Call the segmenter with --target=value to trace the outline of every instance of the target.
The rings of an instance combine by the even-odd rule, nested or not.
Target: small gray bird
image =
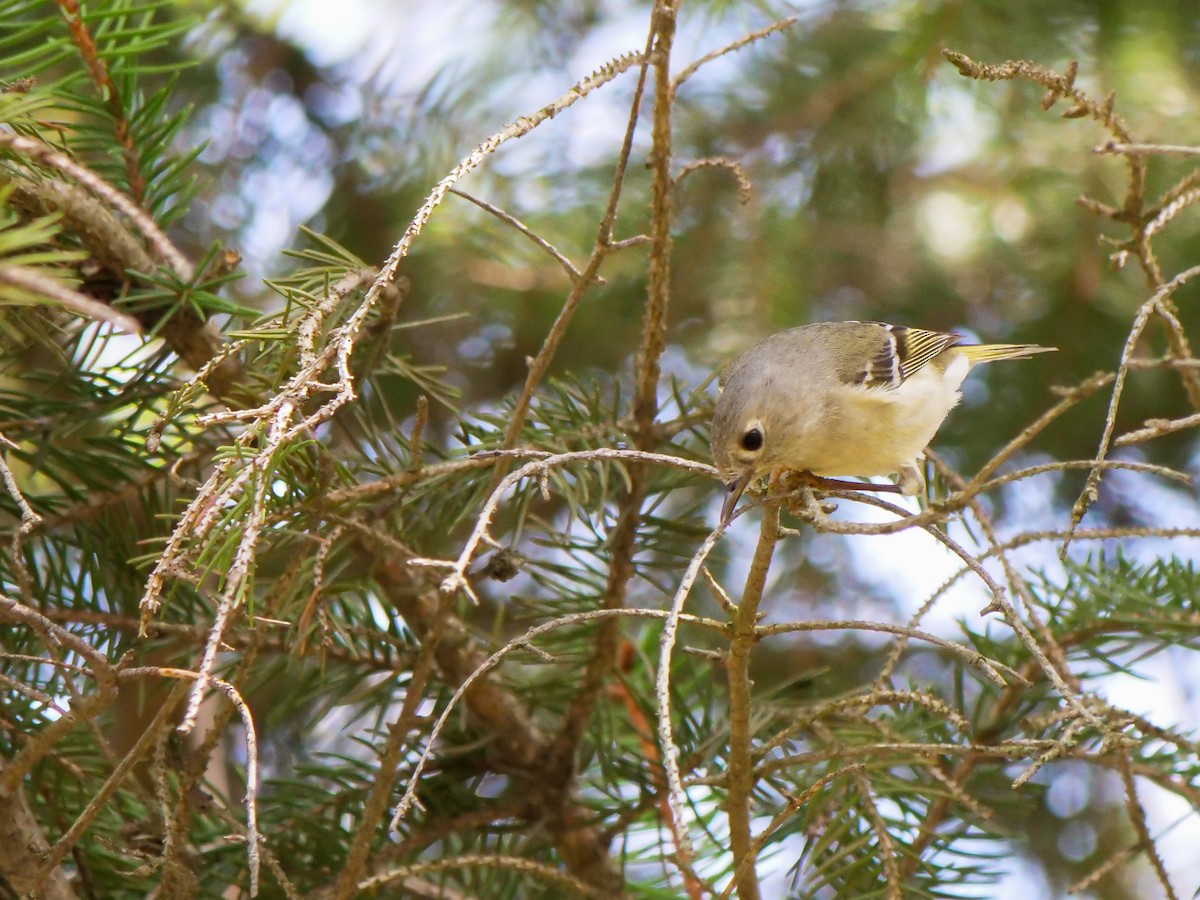
[[[727,524],[739,497],[752,480],[783,468],[809,472],[817,476],[850,475],[860,476],[895,475],[902,494],[920,494],[925,482],[917,462],[946,417],[961,398],[959,387],[973,365],[996,360],[1022,358],[1056,349],[1029,344],[966,345],[962,335],[870,322],[847,321],[810,324],[774,334],[744,352],[726,369],[712,424],[712,447],[715,463],[730,492],[722,511],[722,524]]]

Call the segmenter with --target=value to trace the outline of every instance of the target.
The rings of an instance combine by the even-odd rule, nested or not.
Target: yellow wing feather
[[[991,344],[987,345],[958,345],[957,349],[965,354],[972,364],[998,360],[1027,358],[1036,353],[1057,351],[1057,348],[1030,344]]]

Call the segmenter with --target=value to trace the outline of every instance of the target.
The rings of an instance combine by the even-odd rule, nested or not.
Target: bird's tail
[[[1056,351],[1057,347],[1047,347],[1031,344],[1002,344],[960,345],[955,348],[966,355],[971,365],[998,360],[1013,359],[1023,359],[1037,353]]]

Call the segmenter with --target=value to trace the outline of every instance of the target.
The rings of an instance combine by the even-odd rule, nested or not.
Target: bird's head
[[[798,449],[804,446],[806,425],[811,419],[805,398],[786,394],[775,379],[742,369],[733,373],[725,384],[715,409],[712,428],[712,450],[715,464],[729,492],[722,509],[721,522],[727,524],[739,498],[753,480],[784,466],[797,467]]]

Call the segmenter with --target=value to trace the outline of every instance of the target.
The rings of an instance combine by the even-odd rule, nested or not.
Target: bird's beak
[[[726,483],[728,495],[723,505],[720,522],[722,527],[728,526],[736,505],[741,496],[753,478],[753,471],[751,470]]]

